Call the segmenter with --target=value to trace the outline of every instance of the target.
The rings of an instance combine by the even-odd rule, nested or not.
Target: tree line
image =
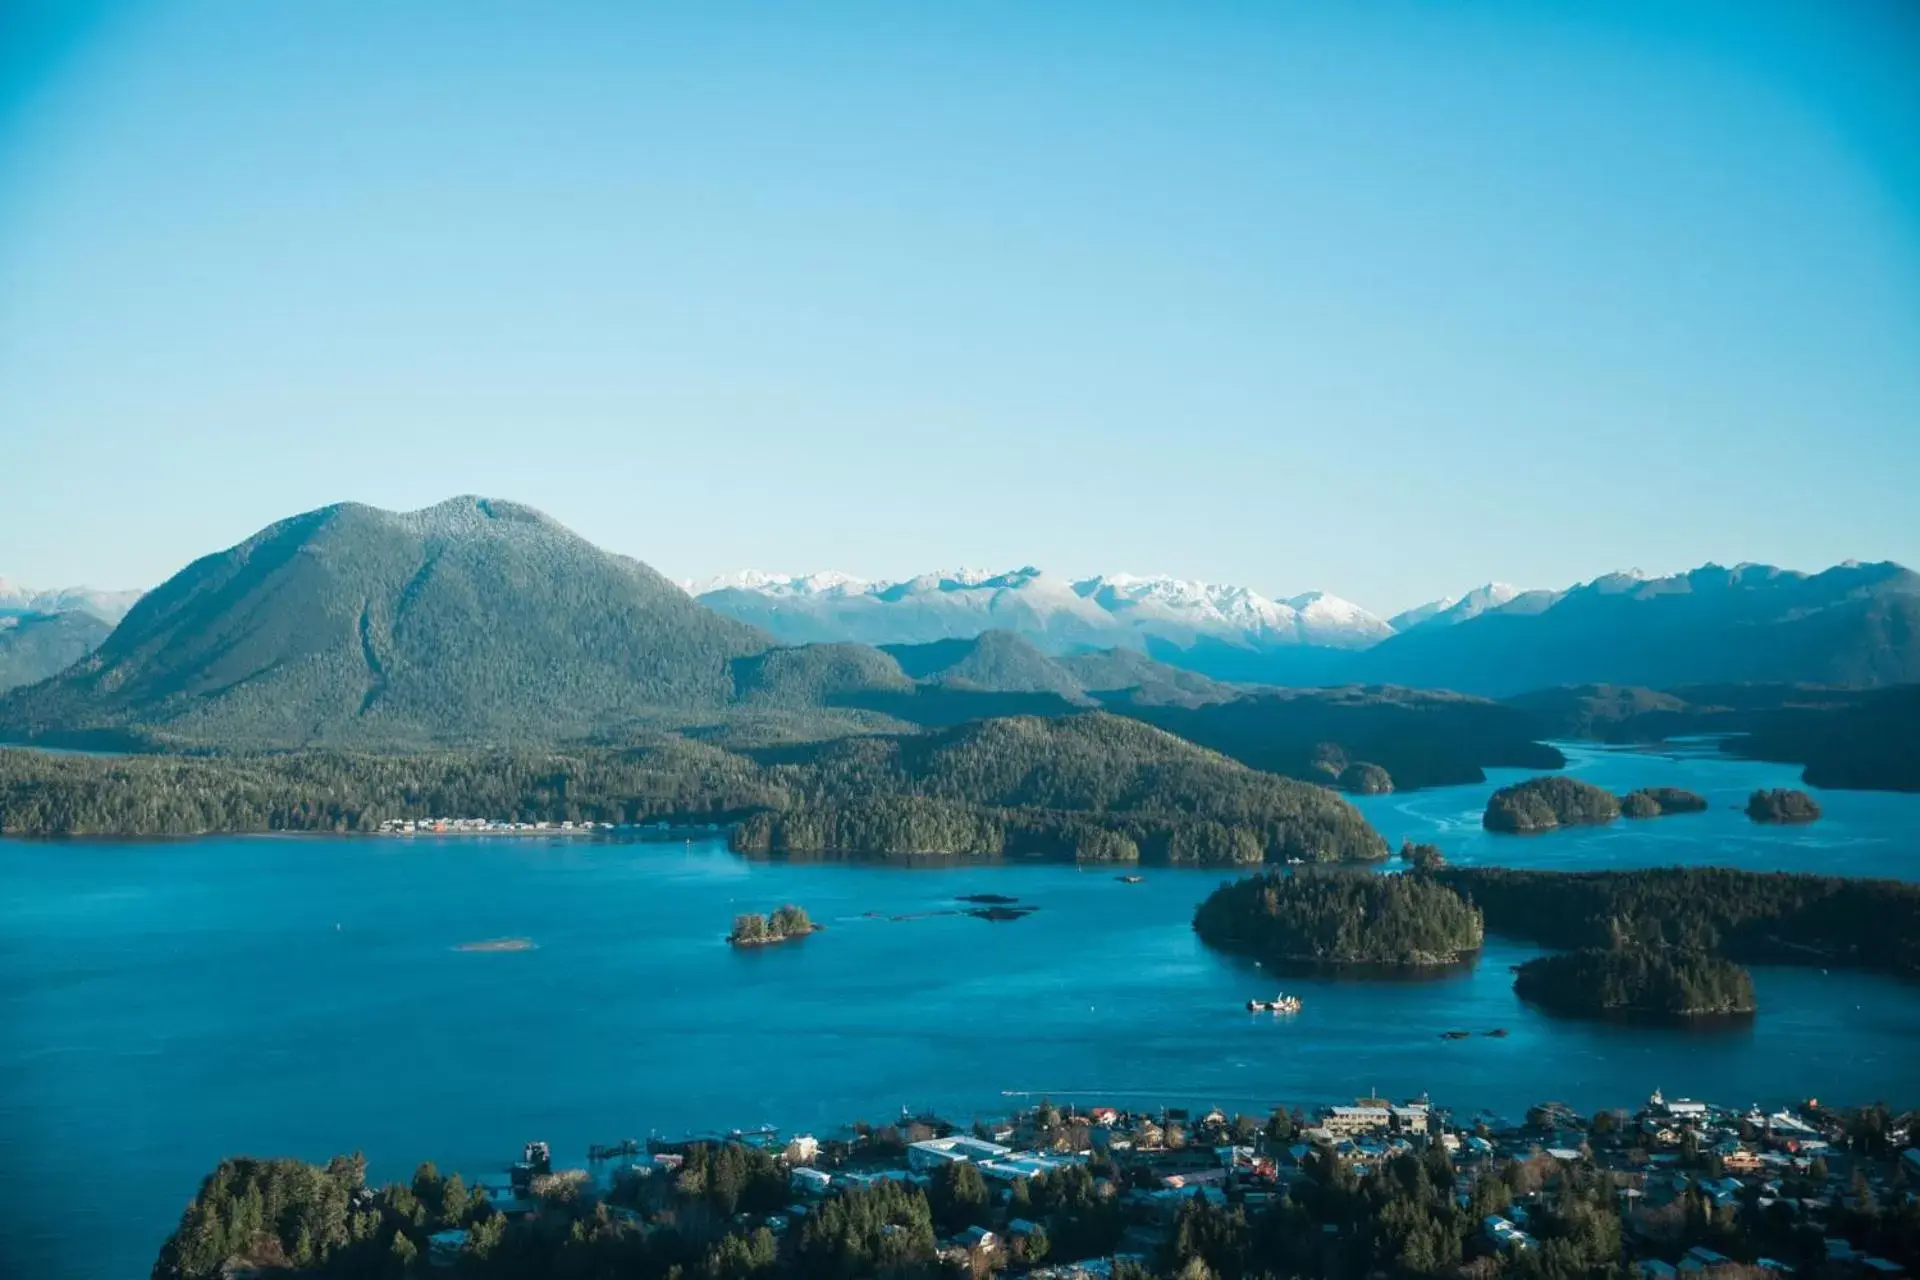
[[[365,832],[390,819],[456,816],[525,821],[738,822],[737,848],[754,853],[889,855],[1029,853],[1107,861],[1158,860],[1213,864],[1284,860],[1367,860],[1386,856],[1385,842],[1345,800],[1327,790],[1253,770],[1136,721],[1094,713],[1055,720],[1021,719],[978,722],[923,735],[887,735],[739,751],[667,734],[633,747],[376,755],[330,751],[192,756],[83,756],[0,749],[0,835],[160,835],[261,831]]]

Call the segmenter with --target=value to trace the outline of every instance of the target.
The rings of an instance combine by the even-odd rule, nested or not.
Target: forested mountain
[[[343,503],[279,522],[235,547],[198,560],[143,598],[93,656],[50,682],[16,691],[0,702],[0,733],[125,731],[165,740],[215,743],[416,742],[531,734],[550,740],[669,707],[719,707],[733,695],[732,660],[770,647],[762,633],[703,609],[651,568],[598,549],[529,507],[468,496],[408,514]]]
[[[0,617],[0,692],[45,679],[89,655],[111,631],[110,625],[90,613],[76,611],[51,614],[30,614]]]
[[[1553,686],[1604,683],[1668,688],[1679,685],[1766,682],[1869,686],[1920,680],[1920,576],[1893,563],[1849,564],[1808,575],[1765,566],[1706,567],[1665,579],[1611,574],[1556,596],[1543,609],[1533,592],[1452,626],[1424,625],[1388,639],[1354,659],[1355,678],[1502,696]]]

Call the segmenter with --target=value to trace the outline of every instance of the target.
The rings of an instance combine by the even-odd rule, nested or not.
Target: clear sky
[[[1490,579],[1556,587],[1612,569],[1761,559],[1808,569],[1850,557],[1920,563],[1920,7],[1912,3],[1301,3],[637,4],[6,0],[0,7],[0,574],[36,584],[145,585],[281,516],[342,499],[413,508],[465,491],[522,500],[677,577],[747,566],[896,575],[954,565],[1177,573],[1285,594],[1322,587],[1383,613]]]

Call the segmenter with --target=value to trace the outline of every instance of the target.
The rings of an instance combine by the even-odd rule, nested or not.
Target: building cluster
[[[431,817],[427,818],[392,818],[381,821],[376,830],[384,835],[617,835],[626,837],[659,838],[717,834],[725,829],[717,822],[672,824],[665,821],[646,823],[621,823],[565,820],[528,822],[470,817]]]
[[[792,1200],[784,1211],[739,1224],[785,1235],[830,1195],[890,1181],[928,1188],[943,1166],[966,1162],[976,1168],[990,1192],[994,1220],[940,1240],[941,1256],[978,1274],[1011,1267],[1040,1280],[1110,1277],[1117,1265],[1155,1258],[1182,1208],[1193,1199],[1255,1211],[1284,1199],[1290,1187],[1332,1159],[1366,1179],[1398,1155],[1443,1150],[1454,1168],[1457,1204],[1469,1208],[1477,1182],[1521,1163],[1543,1175],[1525,1179],[1506,1207],[1478,1224],[1488,1252],[1517,1253],[1538,1247],[1531,1220],[1552,1205],[1554,1164],[1608,1174],[1619,1198],[1626,1262],[1646,1280],[1795,1272],[1788,1263],[1764,1257],[1737,1262],[1707,1247],[1687,1247],[1673,1229],[1677,1207],[1689,1205],[1729,1223],[1746,1213],[1787,1214],[1799,1225],[1823,1231],[1835,1209],[1867,1196],[1882,1204],[1914,1203],[1920,1183],[1920,1152],[1912,1116],[1894,1118],[1885,1134],[1890,1156],[1876,1160],[1848,1153],[1842,1118],[1811,1103],[1799,1111],[1726,1108],[1656,1092],[1637,1113],[1609,1112],[1586,1120],[1560,1104],[1540,1103],[1518,1124],[1487,1116],[1460,1121],[1423,1098],[1398,1104],[1377,1097],[1269,1120],[1171,1109],[1142,1113],[1109,1106],[1028,1108],[1007,1119],[960,1128],[930,1116],[904,1116],[897,1125],[787,1138],[770,1129],[592,1149],[591,1169],[555,1174],[544,1142],[529,1145],[506,1187],[487,1188],[496,1208],[509,1214],[538,1212],[541,1182],[561,1177],[585,1194],[608,1193],[620,1178],[672,1176],[695,1143],[737,1142],[768,1152],[785,1172]],[[1100,1258],[1063,1258],[1032,1247],[1046,1228],[1021,1214],[1015,1185],[1077,1167],[1090,1171],[1094,1196],[1119,1206],[1127,1226],[1117,1246]],[[1821,1276],[1892,1280],[1908,1275],[1902,1265],[1827,1234]],[[461,1232],[434,1237],[435,1257],[458,1255]]]
[[[386,819],[376,829],[380,835],[424,835],[428,834],[481,835],[585,835],[617,829],[610,823],[559,821],[520,822],[478,818]]]

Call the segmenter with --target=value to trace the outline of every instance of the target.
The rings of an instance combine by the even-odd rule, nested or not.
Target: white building
[[[955,1135],[944,1138],[930,1139],[910,1144],[907,1149],[909,1168],[925,1171],[950,1163],[995,1161],[1012,1155],[1012,1148],[963,1135]]]

